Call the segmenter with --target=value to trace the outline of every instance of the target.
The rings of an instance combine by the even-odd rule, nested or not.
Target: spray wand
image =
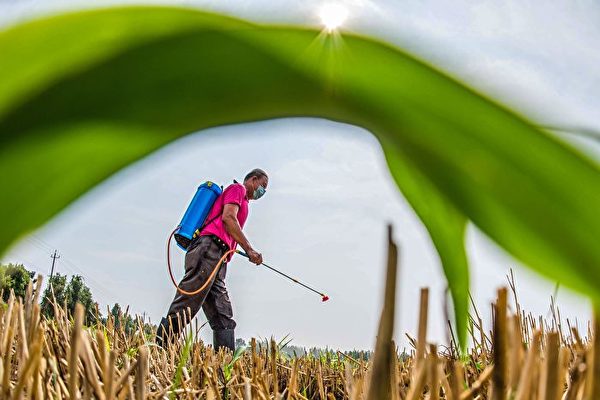
[[[297,284],[298,284],[311,291],[321,296],[323,302],[329,300],[329,297],[325,294],[318,291],[305,284],[290,276],[264,263],[260,264],[281,275]],[[249,257],[245,252],[238,250],[235,252],[249,259]]]

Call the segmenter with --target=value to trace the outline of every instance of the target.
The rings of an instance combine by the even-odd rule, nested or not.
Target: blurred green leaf
[[[459,342],[463,348],[466,344],[468,313],[469,274],[464,239],[467,219],[444,199],[443,195],[404,158],[400,157],[394,152],[386,151],[392,147],[386,145],[385,139],[381,140],[390,171],[405,197],[428,230],[439,255],[445,275],[447,279],[454,306],[454,314]]]
[[[600,172],[597,164],[535,127],[520,116],[496,104],[399,49],[374,40],[352,35],[327,34],[312,29],[257,25],[217,15],[184,9],[156,7],[138,7],[74,13],[21,24],[0,34],[0,178],[2,183],[0,253],[20,236],[44,223],[76,198],[118,170],[180,136],[212,126],[292,116],[321,117],[365,127],[380,140],[394,180],[429,231],[440,256],[454,300],[459,336],[464,345],[466,322],[468,274],[464,245],[465,224],[468,219],[514,256],[543,274],[600,301],[600,212]]]

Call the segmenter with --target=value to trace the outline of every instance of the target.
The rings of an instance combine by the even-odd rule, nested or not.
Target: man
[[[204,226],[196,232],[185,256],[185,274],[178,287],[186,291],[196,290],[204,284],[223,255],[230,249],[234,249],[239,244],[249,257],[250,261],[258,265],[262,263],[262,255],[254,249],[242,231],[248,215],[249,200],[258,200],[267,191],[268,175],[262,169],[255,169],[246,175],[243,184],[235,182],[226,188],[216,201],[208,215]],[[227,266],[225,262],[205,289],[196,295],[190,296],[177,292],[171,304],[166,317],[162,319],[157,331],[157,343],[166,348],[170,339],[176,338],[186,324],[194,317],[201,307],[205,314],[213,331],[213,342],[215,350],[224,347],[234,351],[235,345],[233,312],[225,284]]]

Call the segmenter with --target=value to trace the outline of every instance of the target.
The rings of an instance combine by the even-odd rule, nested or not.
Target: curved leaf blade
[[[0,215],[6,226],[0,234],[0,252],[21,233],[37,227],[85,191],[119,169],[179,136],[207,127],[286,116],[317,116],[364,126],[379,138],[396,182],[427,227],[440,256],[453,296],[458,319],[465,317],[468,274],[463,240],[466,216],[503,247],[540,272],[598,300],[600,296],[600,250],[594,238],[600,237],[600,218],[595,205],[600,204],[600,175],[598,166],[564,144],[538,130],[521,117],[497,105],[400,50],[366,38],[346,34],[341,41],[308,29],[254,25],[224,17],[190,10],[144,7],[76,13],[24,24],[0,34],[0,176],[5,188]],[[61,185],[50,187],[46,182],[59,180]],[[107,30],[105,37],[97,32],[100,27]]]

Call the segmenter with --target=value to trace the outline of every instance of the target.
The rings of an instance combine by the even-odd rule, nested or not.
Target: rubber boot
[[[236,351],[235,350],[235,342],[234,329],[222,329],[218,330],[213,330],[213,344],[215,351],[218,351],[220,347],[224,347],[228,349],[232,352]]]
[[[173,329],[171,331],[168,317],[162,319],[157,329],[156,336],[156,344],[166,349],[170,343],[174,341],[179,333],[176,324],[173,325]]]

